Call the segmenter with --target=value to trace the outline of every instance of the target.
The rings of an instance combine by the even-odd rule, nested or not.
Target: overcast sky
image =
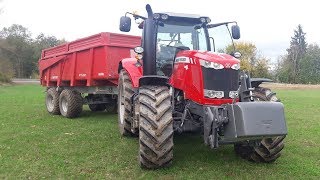
[[[145,15],[145,6],[148,2],[152,7],[154,12],[173,12],[197,14],[210,17],[213,23],[224,21],[237,21],[241,29],[241,40],[251,42],[256,44],[261,54],[275,61],[279,55],[284,54],[294,30],[298,24],[302,24],[308,43],[320,43],[320,21],[317,20],[320,6],[318,1],[314,0],[288,0],[284,1],[278,0],[198,0],[194,1],[182,0],[89,0],[1,0],[0,7],[4,10],[0,16],[0,28],[6,27],[12,24],[20,24],[26,27],[32,32],[34,36],[42,32],[48,35],[53,35],[59,38],[64,38],[69,41],[101,32],[119,32],[119,18],[127,11],[138,11],[140,14]],[[130,34],[140,35],[139,30],[135,29]]]

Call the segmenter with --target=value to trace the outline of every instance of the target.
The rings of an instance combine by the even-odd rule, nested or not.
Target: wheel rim
[[[119,115],[120,123],[123,124],[124,124],[124,115],[125,111],[124,98],[123,90],[123,86],[121,83],[120,87],[119,96],[119,103],[118,101],[119,105]]]
[[[46,104],[49,111],[53,111],[54,107],[53,96],[49,95],[48,95],[46,100]]]
[[[65,112],[67,112],[68,106],[67,108],[68,104],[68,103],[66,99],[64,98],[62,98],[61,101],[62,110]]]

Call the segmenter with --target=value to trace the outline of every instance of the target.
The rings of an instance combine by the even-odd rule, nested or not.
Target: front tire
[[[139,106],[140,110],[139,127],[139,140],[140,146],[139,155],[140,165],[145,168],[152,169],[168,166],[172,163],[173,155],[173,121],[171,103],[169,91],[168,87],[164,86],[144,86],[139,89]]]
[[[284,147],[284,141],[285,136],[277,136],[279,137],[267,138],[263,138],[259,144],[258,146],[253,146],[243,143],[239,143],[234,145],[234,149],[236,153],[237,154],[241,157],[250,161],[259,162],[269,163],[273,162],[278,158],[281,156],[281,151]],[[269,89],[267,88],[257,87],[253,92],[253,96],[255,101],[266,101],[277,102],[281,101],[276,97],[276,94]]]
[[[61,115],[68,118],[73,118],[78,117],[81,113],[82,112],[83,100],[80,93],[76,91],[68,90],[70,89],[66,89],[62,91],[59,98],[59,104]]]

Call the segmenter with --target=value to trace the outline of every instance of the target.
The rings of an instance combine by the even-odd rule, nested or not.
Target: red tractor
[[[273,162],[280,156],[280,152],[284,146],[283,140],[287,132],[283,104],[279,102],[274,93],[267,89],[258,86],[268,79],[253,79],[247,74],[240,71],[239,53],[226,54],[221,52],[227,46],[233,45],[233,39],[240,39],[240,31],[236,22],[227,22],[215,24],[210,24],[210,18],[196,15],[168,13],[154,13],[148,4],[146,8],[148,16],[144,17],[136,14],[128,13],[120,19],[120,31],[129,32],[131,28],[131,18],[126,15],[131,14],[135,20],[143,19],[139,26],[143,30],[141,46],[135,48],[136,57],[124,59],[119,63],[118,100],[118,110],[119,116],[118,120],[120,133],[125,136],[139,135],[139,157],[141,166],[147,168],[160,168],[171,164],[173,159],[173,140],[174,132],[199,131],[203,137],[205,144],[212,148],[216,148],[224,144],[234,144],[235,152],[245,159],[258,162]],[[229,30],[230,24],[234,24]]]

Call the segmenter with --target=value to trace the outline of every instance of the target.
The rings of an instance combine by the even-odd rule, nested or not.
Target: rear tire
[[[253,146],[243,143],[239,143],[234,145],[234,149],[236,153],[237,154],[241,157],[250,161],[259,162],[269,163],[273,162],[278,158],[281,156],[281,151],[284,147],[284,141],[285,136],[277,136],[279,137],[267,138],[263,138],[261,141],[259,146]],[[271,89],[259,87],[253,91],[253,94],[255,101],[270,101],[277,102],[281,101],[275,96],[277,95],[270,90]]]
[[[68,90],[70,89],[66,89],[62,91],[59,98],[59,104],[61,115],[68,118],[73,118],[78,117],[81,113],[82,112],[83,100],[81,96],[81,94],[76,91]]]
[[[132,82],[126,70],[122,69],[120,72],[119,76],[118,87],[119,92],[118,99],[118,112],[119,110],[118,117],[118,123],[120,134],[123,136],[129,136],[133,135],[131,128],[132,115],[131,110],[132,108],[131,99],[134,94],[134,91],[132,86]]]
[[[145,168],[152,169],[163,167],[171,165],[173,157],[173,120],[172,113],[171,100],[168,87],[164,86],[144,86],[139,89],[139,106],[140,110],[139,127],[139,140],[140,146],[139,155],[140,165]]]
[[[101,111],[107,110],[106,109],[106,104],[90,104],[88,105],[90,110],[94,112]]]
[[[60,114],[59,103],[59,92],[54,89],[56,88],[49,88],[46,93],[46,100],[45,100],[47,111],[51,114],[55,115],[59,115]]]

